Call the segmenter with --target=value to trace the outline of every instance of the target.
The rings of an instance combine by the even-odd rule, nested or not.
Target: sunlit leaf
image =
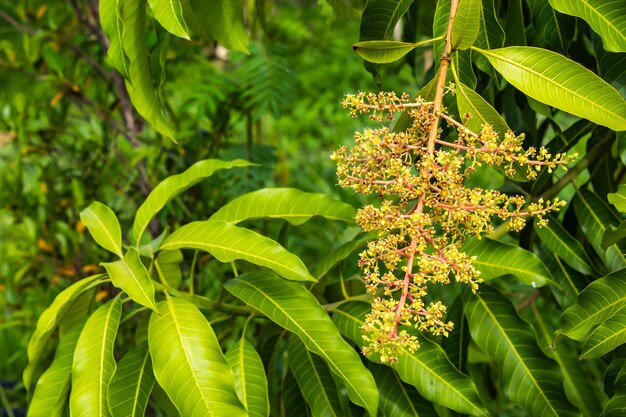
[[[70,395],[70,415],[100,417],[111,416],[107,403],[107,392],[109,384],[116,368],[113,350],[121,315],[122,307],[121,299],[117,297],[102,306],[90,316],[82,330],[75,349],[72,370],[72,387]]]
[[[179,37],[186,39],[190,39],[189,30],[183,16],[183,9],[180,0],[149,0],[149,4],[157,21],[169,32]]]
[[[613,350],[626,342],[626,311],[622,310],[606,321],[598,326],[589,336],[585,341],[580,359],[587,359],[599,357]]]
[[[153,312],[150,321],[148,337],[154,372],[157,380],[184,417],[215,416],[247,416],[236,394],[233,374],[221,350],[214,332],[205,317],[193,304],[178,298],[168,298],[158,304],[158,312]]]
[[[117,218],[112,210],[107,206],[99,202],[94,201],[86,208],[80,212],[80,216],[82,223],[86,226],[93,238],[101,247],[122,257],[122,238],[121,229]]]
[[[357,404],[365,407],[371,416],[375,416],[378,405],[378,393],[372,376],[363,365],[359,356],[343,339],[323,308],[311,293],[299,284],[282,280],[271,273],[257,272],[243,275],[236,279],[226,282],[225,288],[238,298],[257,309],[277,324],[300,337],[308,350],[322,357],[333,373],[343,380],[347,388],[351,400]]]
[[[534,229],[537,234],[545,246],[557,255],[571,267],[584,274],[589,274],[592,272],[591,261],[579,241],[575,238],[567,231],[556,217],[552,216],[545,216],[549,220],[547,226],[543,227],[538,227],[536,221]]]
[[[138,252],[133,248],[129,248],[123,259],[116,261],[102,264],[107,271],[113,284],[117,287],[121,289],[131,298],[136,302],[151,309],[156,310],[156,306],[154,296],[154,286],[145,267],[141,261]]]
[[[398,60],[419,46],[431,43],[431,41],[412,43],[397,41],[383,40],[377,41],[373,40],[371,41],[362,41],[353,45],[353,49],[364,59],[367,61],[380,64],[381,63],[390,63]]]
[[[626,213],[626,184],[619,185],[618,192],[613,193],[609,193],[607,196],[608,201],[616,207],[618,211],[622,213]]]
[[[123,357],[117,365],[117,369],[110,382],[108,390],[108,401],[110,412],[113,417],[144,417],[147,403],[155,381],[154,375],[151,364],[150,355],[147,344],[145,342],[131,350]]]
[[[244,16],[243,3],[238,0],[189,0],[192,9],[199,23],[210,36],[228,48],[248,53],[248,36],[244,22]]]
[[[229,349],[225,356],[233,372],[237,394],[247,411],[250,417],[267,417],[269,413],[268,384],[262,360],[252,344],[242,337],[233,347]]]
[[[122,37],[124,28],[123,0],[101,0],[99,3],[99,11],[100,23],[105,34],[109,42],[109,46],[107,54],[116,70],[125,78],[129,79],[129,70],[130,62],[124,51],[122,43]]]
[[[453,50],[462,50],[467,49],[473,45],[479,33],[480,27],[480,20],[482,5],[482,0],[461,0],[458,4],[451,35],[451,43]]]
[[[178,250],[164,250],[159,252],[154,262],[154,267],[153,271],[155,275],[153,279],[160,281],[157,274],[162,274],[163,278],[171,288],[177,289],[180,285],[182,281],[181,262],[182,264],[183,258],[182,251]]]

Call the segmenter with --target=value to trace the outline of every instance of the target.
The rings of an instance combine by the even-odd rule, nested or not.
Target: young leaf
[[[276,242],[253,231],[226,223],[225,222],[209,220],[190,223],[181,227],[165,239],[161,246],[162,250],[167,250],[187,248],[205,251],[210,253],[221,262],[230,262],[238,259],[242,259],[257,265],[270,268],[284,278],[299,281],[315,281],[301,260]]]
[[[243,417],[247,415],[237,397],[233,374],[221,350],[215,334],[204,316],[194,305],[180,298],[168,298],[158,304],[158,312],[153,312],[149,326],[149,347],[156,379],[184,417],[221,416]]]
[[[80,216],[82,223],[86,226],[93,238],[101,247],[122,257],[122,238],[121,229],[117,218],[112,210],[107,206],[99,202],[94,201],[86,208],[80,212]]]
[[[549,220],[547,226],[543,227],[538,227],[536,221],[534,229],[544,245],[551,251],[556,254],[570,266],[583,274],[592,274],[591,260],[578,240],[567,231],[556,217],[549,215],[545,217]]]
[[[549,0],[550,5],[559,12],[574,16],[579,17],[586,21],[595,32],[599,34],[603,41],[605,50],[612,52],[626,52],[626,4],[622,1],[588,0],[579,1],[563,0]]]
[[[145,267],[141,261],[138,252],[133,248],[129,248],[123,259],[108,263],[102,263],[109,274],[112,284],[121,289],[134,301],[144,306],[152,309],[156,311],[156,306],[154,296],[154,286]]]
[[[121,315],[122,305],[120,298],[116,297],[96,310],[90,317],[82,330],[75,349],[71,374],[72,378],[72,389],[70,395],[70,415],[81,416],[107,417],[111,415],[107,405],[107,391],[111,378],[115,372],[116,366],[113,350]]]
[[[346,386],[351,400],[357,404],[365,407],[371,416],[375,416],[378,405],[378,393],[372,376],[363,365],[358,355],[343,339],[323,308],[311,293],[298,284],[283,280],[270,273],[264,272],[256,272],[239,276],[239,278],[226,282],[225,287],[233,295],[262,312],[271,320],[300,338],[308,350],[322,357],[333,373],[342,379]]]
[[[576,304],[565,310],[561,318],[562,326],[561,332],[572,339],[579,340],[583,340],[592,327],[607,320],[626,307],[626,268],[614,272],[589,284],[580,294]]]
[[[465,302],[465,311],[473,340],[481,349],[498,363],[505,393],[509,398],[523,407],[533,416],[547,416],[562,417],[575,415],[573,408],[566,400],[563,389],[563,379],[555,362],[547,358],[538,346],[532,328],[518,316],[513,305],[502,295],[484,284],[477,294],[466,293]]]
[[[378,64],[395,62],[419,46],[431,43],[433,42],[430,40],[422,42],[412,43],[396,41],[382,40],[378,41],[365,41],[359,42],[353,45],[353,50],[357,52],[364,60]]]
[[[598,326],[589,336],[585,341],[580,359],[589,359],[599,357],[613,350],[626,342],[626,311],[622,310],[606,321]]]
[[[308,351],[300,339],[292,336],[289,339],[288,347],[290,368],[306,401],[309,405],[314,416],[322,416],[339,417],[343,414],[338,394],[336,385],[328,368],[322,360]]]
[[[112,417],[144,417],[147,403],[155,381],[151,363],[147,342],[135,347],[126,354],[117,365],[117,369],[110,382],[108,390],[108,404]]]
[[[180,0],[149,0],[149,4],[157,21],[169,32],[174,35],[188,40],[190,39],[189,30],[183,16],[183,9]]]
[[[482,0],[463,0],[459,3],[452,28],[451,39],[452,50],[465,50],[472,46],[476,40],[480,29],[480,20],[482,5]]]
[[[403,381],[415,387],[424,398],[445,406],[460,413],[481,416],[487,414],[479,398],[474,385],[468,377],[457,370],[450,362],[442,348],[438,345],[425,339],[420,339],[421,347],[413,353],[404,352],[398,356],[398,362],[392,366]],[[334,311],[333,320],[341,333],[359,346],[363,346],[363,340],[360,328],[363,324],[365,315],[371,311],[369,303],[354,301],[349,301],[342,304]],[[374,355],[368,359],[375,362],[379,362],[378,358]]]
[[[81,280],[75,283],[58,294],[49,307],[43,312],[39,318],[35,329],[29,341],[27,350],[29,363],[25,369],[23,375],[24,386],[30,389],[33,375],[38,364],[42,353],[52,333],[68,311],[82,294],[106,281],[104,274],[99,274]]]
[[[615,206],[620,213],[626,213],[626,183],[619,186],[617,193],[609,193],[607,196],[608,201]]]
[[[487,238],[477,239],[473,238],[467,240],[462,249],[469,255],[477,258],[472,262],[481,273],[480,277],[484,280],[489,280],[504,275],[511,274],[515,276],[524,283],[536,287],[540,287],[553,282],[549,271],[537,256],[530,252],[517,246],[493,240]]]
[[[107,54],[116,70],[125,78],[129,79],[129,70],[130,62],[124,51],[122,40],[123,29],[124,29],[123,1],[119,0],[101,0],[99,3],[99,15],[102,28],[109,42],[109,46]]]
[[[160,182],[152,191],[138,209],[135,218],[133,225],[133,234],[137,245],[140,241],[143,233],[154,216],[174,197],[200,181],[210,176],[218,170],[249,166],[254,165],[244,160],[223,161],[214,159],[209,159],[200,161],[196,163],[182,173],[171,176]]]
[[[250,417],[267,417],[269,413],[268,385],[262,360],[252,344],[243,337],[227,352],[225,356],[233,372],[235,380],[235,386],[237,394],[247,411]]]
[[[294,225],[301,225],[314,216],[321,216],[330,220],[341,221],[353,224],[356,211],[351,205],[331,198],[323,194],[310,193],[291,188],[267,188],[242,195],[223,206],[211,216],[209,220],[217,220],[235,224],[246,220],[260,218],[272,218],[283,219]]]
[[[507,81],[527,95],[539,101],[617,131],[626,130],[626,103],[617,90],[592,72],[577,63],[554,52],[539,48],[516,46],[491,50],[485,50],[474,47],[473,49],[484,55],[494,67]]]

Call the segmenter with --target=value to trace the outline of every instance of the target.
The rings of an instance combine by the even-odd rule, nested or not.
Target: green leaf
[[[222,207],[210,217],[210,220],[217,220],[235,224],[247,220],[259,218],[272,218],[283,219],[294,225],[301,225],[314,216],[321,216],[327,219],[346,222],[353,224],[356,211],[351,205],[331,198],[323,194],[310,193],[291,188],[267,188],[245,194],[235,199]]]
[[[357,404],[365,407],[371,416],[375,416],[378,405],[378,393],[372,376],[363,365],[359,356],[343,339],[323,308],[311,293],[298,284],[282,280],[270,273],[258,272],[239,276],[239,278],[226,282],[225,288],[238,298],[262,312],[270,319],[282,327],[299,336],[308,350],[322,357],[333,373],[342,379],[346,386],[351,400]]]
[[[621,184],[616,193],[609,193],[607,196],[608,201],[615,206],[620,213],[626,213],[626,184]]]
[[[568,308],[563,314],[561,318],[562,326],[561,332],[572,339],[579,340],[583,340],[592,327],[609,319],[626,307],[626,268],[617,271],[593,282],[586,287],[580,294],[576,304]]]
[[[27,350],[29,363],[24,371],[23,376],[24,386],[30,388],[32,383],[32,378],[40,359],[40,357],[52,333],[64,317],[67,311],[72,307],[75,302],[79,302],[82,294],[106,281],[103,274],[98,274],[81,280],[75,283],[58,294],[49,307],[40,315],[35,329],[29,341]]]
[[[483,0],[481,10],[480,27],[479,32],[475,42],[476,46],[483,49],[491,49],[500,48],[504,46],[505,33],[496,15],[494,4],[494,0]],[[477,66],[484,72],[495,78],[495,72],[487,59],[483,56],[479,54],[473,54],[473,58]]]
[[[467,123],[467,127],[475,132],[480,132],[483,125],[490,124],[502,139],[506,133],[511,130],[502,117],[488,102],[472,89],[459,82],[457,83],[456,90],[457,103],[460,115],[471,114],[472,118]]]
[[[580,291],[588,284],[583,275],[571,269],[555,254],[547,250],[540,251],[540,256],[546,266],[550,271],[555,281],[560,287],[552,286],[550,288],[555,295],[557,301],[561,307],[565,308],[574,304]]]
[[[165,239],[161,246],[162,250],[167,250],[187,248],[201,250],[211,253],[219,261],[227,263],[238,259],[242,259],[257,265],[267,267],[287,279],[299,281],[315,281],[314,277],[310,275],[306,267],[299,258],[274,241],[253,231],[223,222],[210,220],[190,223],[181,227]]]
[[[289,358],[289,366],[307,403],[308,403],[314,416],[328,416],[337,417],[343,415],[336,385],[328,368],[322,360],[308,351],[300,339],[296,337],[290,337],[288,346]]]
[[[577,1],[565,0],[548,0],[553,8],[562,13],[582,18],[588,23],[595,32],[599,34],[603,41],[605,50],[613,52],[626,52],[626,4],[622,1],[590,0],[581,0]]]
[[[320,279],[324,276],[336,265],[347,258],[356,251],[366,246],[368,238],[362,238],[350,241],[334,249],[329,253],[321,258],[319,262],[315,267],[312,274],[316,279]]]
[[[626,103],[617,90],[592,72],[577,63],[554,52],[539,48],[516,46],[499,49],[487,50],[472,48],[484,55],[494,67],[507,81],[527,95],[539,101],[564,111],[618,131],[626,129]]]
[[[173,138],[175,134],[175,129],[165,108],[160,100],[155,87],[155,82],[150,67],[146,37],[146,2],[142,0],[125,0],[123,4],[124,8],[124,28],[122,40],[122,44],[129,59],[130,64],[126,86],[131,100],[138,113],[158,132],[168,137]]]
[[[164,250],[159,252],[154,262],[153,279],[160,282],[158,274],[161,274],[163,278],[170,288],[178,289],[182,281],[181,264],[183,260],[182,250],[174,250],[170,251]]]
[[[602,239],[601,247],[605,250],[613,245],[617,244],[621,241],[626,238],[626,222],[622,222],[618,227],[611,225],[610,224],[603,234]]]
[[[117,218],[112,210],[107,206],[99,202],[94,201],[86,208],[80,212],[80,219],[89,231],[93,238],[101,247],[122,257],[122,237],[120,225]]]
[[[505,393],[509,398],[523,407],[533,416],[548,416],[561,417],[576,415],[566,399],[563,390],[563,379],[555,362],[546,357],[537,345],[535,335],[531,327],[518,316],[513,305],[502,295],[488,286],[482,285],[479,294],[466,293],[465,310],[473,340],[481,349],[498,363]]]
[[[155,381],[154,373],[153,372],[147,343],[144,342],[131,350],[123,357],[117,366],[117,369],[110,382],[108,390],[108,401],[110,412],[113,417],[141,417],[145,415],[146,406]]]
[[[152,309],[156,311],[156,306],[154,296],[154,286],[145,267],[141,261],[138,252],[133,248],[129,248],[123,259],[108,263],[102,263],[109,274],[112,284],[121,289],[134,301],[144,306]]]
[[[415,387],[424,398],[437,403],[461,413],[482,416],[486,415],[486,411],[479,398],[476,389],[471,379],[457,370],[451,363],[440,346],[426,339],[420,339],[421,347],[413,353],[405,352],[398,356],[398,362],[392,366],[403,381]],[[340,305],[334,312],[333,318],[340,332],[359,346],[363,346],[363,338],[360,330],[366,314],[370,312],[370,303],[355,301],[349,301]],[[374,354],[370,359],[378,363],[378,359]]]
[[[360,27],[360,32],[359,41],[366,41],[382,39],[387,39],[391,36],[396,25],[399,20],[408,10],[413,0],[369,0],[365,6],[362,16]]]
[[[442,347],[450,361],[456,368],[463,372],[467,370],[468,351],[470,339],[471,339],[466,319],[463,313],[462,295],[458,295],[447,310],[446,321],[450,321],[455,324],[453,330],[449,332],[448,336],[443,338],[441,342]]]
[[[169,32],[174,35],[188,40],[190,39],[189,30],[183,16],[183,9],[180,0],[149,0],[148,2],[157,21]]]
[[[252,166],[253,164],[243,160],[224,161],[213,159],[207,159],[196,163],[182,173],[168,177],[159,183],[152,191],[138,209],[135,218],[133,225],[133,233],[136,243],[139,243],[145,230],[154,216],[174,197],[200,181],[210,176],[218,170],[240,167]]]
[[[221,350],[214,332],[202,313],[192,304],[181,299],[169,297],[158,304],[158,312],[152,313],[148,331],[149,347],[156,379],[183,416],[188,417],[223,416],[242,417],[247,415],[237,397],[233,374]]]
[[[47,370],[41,375],[36,384],[33,396],[29,405],[28,414],[29,417],[62,417],[67,401],[67,395],[70,387],[71,373],[74,351],[82,326],[75,326],[72,330],[61,337],[53,362]]]
[[[238,0],[189,0],[193,12],[199,23],[211,37],[225,46],[226,48],[248,53],[248,37],[243,18],[243,3]]]
[[[584,274],[591,274],[593,270],[591,266],[592,262],[579,241],[567,231],[556,217],[549,215],[545,217],[549,220],[547,227],[538,227],[536,221],[534,229],[537,234],[545,246],[551,251],[556,254],[570,266],[576,270]]]
[[[462,249],[469,255],[477,257],[472,263],[481,273],[480,277],[484,280],[489,280],[504,275],[511,274],[515,276],[524,283],[536,287],[540,287],[550,283],[554,284],[550,272],[536,255],[520,247],[486,238],[479,239],[473,238],[467,240]]]
[[[112,377],[116,369],[116,365],[113,352],[115,340],[119,326],[122,308],[121,298],[117,297],[97,309],[88,319],[79,337],[74,354],[72,373],[72,387],[70,395],[70,414],[76,416],[82,416],[107,417],[111,415],[107,405],[107,390]]]
[[[575,18],[556,12],[549,2],[542,0],[526,0],[533,16],[534,26],[538,33],[538,37],[544,39],[551,46],[555,48],[559,51],[565,53],[574,37],[576,26]]]
[[[626,342],[626,311],[624,310],[618,312],[612,317],[601,324],[594,330],[585,341],[580,359],[588,359],[600,357]]]
[[[235,386],[238,397],[246,409],[250,417],[268,417],[269,411],[268,384],[262,360],[252,344],[243,337],[230,349],[229,349],[225,356],[233,372],[235,380]]]
[[[472,46],[476,40],[480,29],[480,20],[482,5],[482,0],[462,0],[458,5],[452,29],[451,38],[452,50],[465,50]]]
[[[367,61],[379,64],[382,63],[390,63],[398,60],[416,48],[420,46],[432,43],[432,40],[414,43],[396,41],[382,40],[379,41],[374,40],[370,41],[362,41],[353,45],[353,50],[357,52],[357,54]]]
[[[122,39],[124,29],[123,0],[101,0],[99,3],[99,12],[100,22],[103,31],[109,41],[109,47],[107,51],[107,55],[115,68],[124,78],[128,79],[130,62],[124,51]]]
[[[404,384],[396,373],[388,367],[371,363],[370,362],[369,366],[376,381],[380,394],[380,409],[384,417],[438,417],[431,404],[421,397],[415,389],[411,386]]]

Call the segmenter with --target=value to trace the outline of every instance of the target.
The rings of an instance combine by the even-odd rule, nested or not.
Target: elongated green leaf
[[[210,176],[218,170],[249,166],[254,165],[244,160],[223,161],[214,159],[209,159],[197,162],[181,174],[174,175],[165,179],[158,184],[138,209],[133,225],[133,234],[137,244],[140,240],[142,235],[153,217],[174,197],[200,181]]]
[[[468,377],[457,370],[451,363],[440,346],[428,340],[422,339],[420,348],[413,353],[405,352],[398,356],[398,362],[392,366],[403,381],[415,387],[424,398],[442,405],[461,413],[481,416],[485,415],[486,411],[479,398],[474,384]],[[335,310],[333,318],[340,332],[359,346],[363,346],[363,340],[360,329],[363,324],[365,316],[371,310],[368,303],[356,301],[349,301],[341,305]],[[376,356],[372,355],[369,359],[375,362],[380,362]]]
[[[180,0],[149,0],[149,4],[157,21],[169,32],[176,36],[186,39],[190,39],[189,30],[183,16],[183,9]]]
[[[617,90],[592,72],[577,63],[554,52],[538,48],[516,46],[491,50],[475,49],[486,57],[494,67],[507,81],[527,95],[543,103],[618,131],[626,129],[626,103]]]
[[[281,410],[284,409],[284,417],[308,417],[311,415],[307,404],[291,371],[288,368],[284,378],[282,381],[279,400]]]
[[[225,356],[233,372],[237,394],[247,411],[250,417],[267,417],[269,413],[268,385],[262,360],[252,344],[242,337],[235,346],[230,349]]]
[[[622,310],[596,328],[585,341],[580,359],[589,359],[599,357],[611,351],[622,344],[626,343],[626,311]]]
[[[99,3],[99,14],[101,26],[109,42],[109,47],[107,51],[108,56],[116,70],[125,78],[129,79],[129,70],[130,62],[124,51],[122,39],[124,29],[123,0],[101,0]]]
[[[471,339],[466,319],[463,313],[463,304],[461,295],[459,295],[449,307],[447,313],[446,320],[454,323],[454,329],[450,331],[448,336],[442,339],[441,345],[451,363],[462,372],[466,372],[467,366],[468,349],[470,340]]]
[[[626,269],[621,269],[611,274],[597,280],[588,285],[580,294],[576,303],[565,311],[561,319],[562,328],[560,332],[573,339],[578,340],[582,340],[592,327],[609,319],[626,307]]]
[[[242,259],[260,266],[268,267],[286,279],[301,281],[315,281],[314,277],[310,275],[306,267],[299,258],[274,241],[253,231],[223,222],[210,220],[209,221],[193,222],[178,229],[163,242],[161,249],[167,250],[187,248],[206,251],[210,253],[221,262],[230,262],[237,259]]]
[[[542,0],[526,0],[533,16],[534,26],[538,33],[538,38],[535,42],[544,40],[549,45],[561,52],[566,52],[574,36],[576,25],[575,19],[569,16],[556,12],[549,2]]]
[[[428,41],[413,43],[385,40],[377,41],[376,40],[359,42],[353,45],[353,50],[357,52],[361,57],[367,61],[375,63],[390,63],[398,60],[419,46],[431,43],[432,41]]]
[[[559,12],[574,16],[579,17],[586,21],[596,33],[600,35],[603,41],[605,50],[613,52],[626,52],[626,3],[619,0],[614,1],[598,0],[581,0],[577,1],[565,0],[549,0],[550,5]]]
[[[494,0],[483,0],[482,3],[480,23],[480,29],[474,45],[484,49],[491,49],[500,48],[504,46],[505,33],[495,13]],[[473,54],[473,58],[476,63],[477,67],[491,76],[495,78],[495,71],[487,59],[483,56],[479,54]]]
[[[550,288],[561,307],[565,308],[570,306],[575,303],[580,291],[587,285],[587,282],[581,274],[571,269],[554,253],[546,250],[540,251],[540,257],[553,276],[555,281],[560,287],[552,286]]]
[[[617,270],[626,266],[626,259],[621,248],[616,244],[611,245],[605,250],[602,245],[603,236],[610,226],[618,224],[618,219],[609,206],[596,195],[588,190],[579,190],[572,201],[577,218],[582,229],[594,249],[605,262],[611,271]]]
[[[367,242],[367,238],[363,238],[361,239],[356,239],[348,242],[333,250],[327,255],[324,256],[315,267],[312,274],[316,279],[320,279],[325,275],[336,265],[348,257],[356,251],[364,247]]]
[[[613,245],[620,243],[624,239],[626,239],[626,222],[622,222],[617,228],[613,225],[609,225],[605,231],[602,237],[602,241],[601,245],[602,249],[606,250]]]
[[[607,196],[608,201],[616,207],[618,211],[622,213],[626,213],[626,183],[619,186],[617,193],[609,193]]]
[[[277,218],[285,220],[294,225],[299,225],[304,223],[314,216],[321,216],[330,220],[336,220],[353,224],[356,211],[350,204],[335,200],[323,194],[310,193],[291,188],[266,188],[243,195],[223,206],[211,216],[210,220],[217,220],[235,224],[246,220],[258,218]]]
[[[547,227],[538,227],[536,221],[534,229],[537,234],[545,246],[560,257],[571,267],[584,274],[589,274],[592,272],[591,261],[578,240],[572,236],[554,216],[546,216],[549,221]]]
[[[380,409],[384,417],[437,417],[437,414],[430,403],[423,399],[412,386],[404,384],[396,373],[388,367],[371,363],[370,362],[369,366],[376,381],[380,394]]]
[[[382,40],[388,39],[391,35],[397,23],[400,19],[408,10],[413,0],[369,0],[366,5],[363,11],[360,27],[360,34],[359,41]]]
[[[122,307],[121,298],[117,297],[97,309],[87,321],[79,337],[74,354],[72,370],[72,387],[70,395],[70,414],[77,416],[86,416],[103,417],[111,415],[107,403],[107,390],[112,377],[116,369],[116,365],[113,353],[114,344],[121,316]]]
[[[453,50],[465,50],[472,46],[476,40],[480,29],[480,21],[482,5],[482,0],[462,0],[459,4],[456,12],[451,35],[451,43]]]
[[[225,288],[239,299],[258,309],[270,319],[282,327],[299,336],[308,350],[322,357],[333,373],[343,380],[347,388],[351,400],[357,404],[365,407],[371,416],[375,416],[378,405],[378,393],[372,376],[363,365],[357,353],[344,341],[331,320],[314,296],[298,284],[282,280],[270,273],[257,272],[243,275],[226,283]]]
[[[93,238],[101,247],[122,257],[122,238],[121,229],[117,218],[112,210],[107,206],[94,200],[88,207],[81,211],[80,216],[82,222],[86,226]]]
[[[290,368],[306,401],[309,405],[314,416],[325,416],[340,417],[343,413],[338,394],[336,385],[328,368],[322,360],[308,351],[300,339],[296,337],[290,337],[288,347]]]
[[[174,127],[156,92],[154,79],[151,71],[146,40],[146,2],[142,0],[125,0],[123,4],[124,16],[124,29],[122,39],[122,44],[129,59],[130,64],[126,86],[131,100],[136,110],[156,131],[170,138],[174,137]]]
[[[182,273],[180,267],[183,260],[183,256],[180,250],[169,251],[165,250],[159,252],[154,262],[154,274],[153,279],[160,281],[157,274],[161,274],[164,281],[172,288],[177,289],[180,285],[182,281]]]
[[[54,359],[51,365],[38,379],[32,399],[29,405],[28,414],[29,417],[58,417],[62,416],[67,400],[67,396],[70,385],[70,380],[74,351],[83,326],[75,326],[72,330],[61,337]]]
[[[25,387],[30,387],[32,383],[32,378],[35,370],[38,364],[42,353],[52,333],[68,311],[81,295],[90,289],[97,286],[106,281],[103,274],[99,274],[80,280],[61,292],[57,296],[48,308],[43,312],[39,318],[34,332],[29,341],[27,350],[29,362],[23,374],[23,378]]]
[[[247,416],[237,396],[233,374],[220,348],[218,340],[208,322],[202,314],[193,304],[178,298],[170,298],[158,303],[158,312],[153,312],[149,326],[149,347],[156,379],[184,417],[209,416]]]
[[[472,89],[459,82],[456,88],[457,103],[460,114],[469,114],[473,117],[467,123],[468,128],[476,132],[480,132],[483,125],[490,124],[502,139],[505,133],[511,130],[506,123],[500,114],[484,99]]]
[[[498,363],[505,392],[509,398],[523,407],[533,416],[552,416],[557,417],[574,416],[575,412],[565,398],[563,387],[563,379],[555,362],[547,358],[538,346],[532,328],[518,316],[513,305],[502,295],[483,284],[478,295],[467,293],[465,300],[465,311],[473,340],[481,349]]]
[[[209,35],[229,49],[233,49],[243,52],[248,53],[248,37],[243,18],[243,2],[236,0],[188,0],[192,8],[185,10],[186,13],[193,12],[198,22]]]
[[[131,298],[136,302],[140,304],[156,311],[156,306],[154,296],[154,286],[145,267],[141,261],[138,252],[133,248],[129,248],[123,259],[108,263],[102,263],[109,274],[112,284],[121,289]]]
[[[148,348],[148,344],[144,342],[127,353],[117,365],[117,369],[110,382],[108,390],[108,404],[112,417],[144,417],[147,403],[155,381],[150,359],[150,354]]]
[[[536,287],[540,287],[553,282],[549,271],[537,256],[532,253],[517,246],[512,245],[486,238],[478,239],[473,238],[467,241],[463,247],[464,251],[471,256],[475,256],[474,265],[481,273],[480,277],[484,280],[489,280],[510,273],[526,284]]]

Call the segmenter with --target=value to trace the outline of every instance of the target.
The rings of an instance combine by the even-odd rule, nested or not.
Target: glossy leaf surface
[[[592,272],[591,261],[580,242],[565,229],[558,219],[553,216],[545,216],[549,221],[547,227],[538,227],[536,222],[534,229],[544,245],[549,249],[556,254],[571,267],[584,274],[589,274]]]
[[[460,114],[469,114],[473,117],[466,124],[469,129],[475,132],[480,132],[484,124],[490,124],[501,138],[504,134],[511,130],[502,117],[488,102],[472,89],[461,83],[456,86],[456,95],[458,108]]]
[[[180,0],[149,0],[149,4],[157,21],[170,33],[176,36],[186,39],[190,39],[189,30],[186,22],[183,16],[183,9]]]
[[[116,70],[125,78],[129,79],[129,70],[130,62],[124,51],[122,40],[124,25],[123,4],[123,0],[103,0],[99,2],[99,11],[100,23],[105,34],[109,42],[109,46],[107,54]]]
[[[585,341],[580,358],[583,359],[597,358],[613,350],[626,342],[626,311],[622,310],[595,328]]]
[[[416,48],[422,45],[430,43],[429,41],[414,43],[386,40],[377,41],[373,40],[359,42],[353,45],[353,49],[365,60],[374,63],[380,64],[385,63],[389,63],[397,61]]]
[[[626,213],[626,184],[619,185],[618,192],[613,193],[609,193],[607,196],[608,201],[615,206],[618,211],[622,213]]]
[[[121,289],[131,298],[136,302],[151,309],[156,310],[156,306],[154,296],[154,286],[145,267],[141,261],[138,252],[133,248],[129,248],[123,259],[113,262],[102,264],[107,271],[113,284],[117,287]]]
[[[225,355],[234,375],[236,391],[239,398],[246,409],[250,417],[268,417],[269,411],[268,384],[262,360],[252,344],[242,337]]]
[[[397,374],[391,368],[384,366],[371,363],[369,366],[376,381],[380,394],[380,409],[384,417],[436,417],[438,416],[431,404],[421,397],[412,386],[403,383]]]
[[[453,50],[465,50],[472,46],[476,40],[480,29],[480,21],[482,5],[482,0],[461,0],[458,4],[451,35],[451,43]]]
[[[117,369],[109,385],[108,392],[108,402],[112,417],[141,417],[145,415],[146,408],[150,394],[154,385],[155,379],[152,367],[147,343],[145,342],[131,350],[121,359],[117,366]]]
[[[122,238],[121,229],[117,218],[112,210],[107,206],[94,200],[88,207],[81,211],[80,216],[82,223],[86,226],[93,238],[101,247],[122,257]]]

